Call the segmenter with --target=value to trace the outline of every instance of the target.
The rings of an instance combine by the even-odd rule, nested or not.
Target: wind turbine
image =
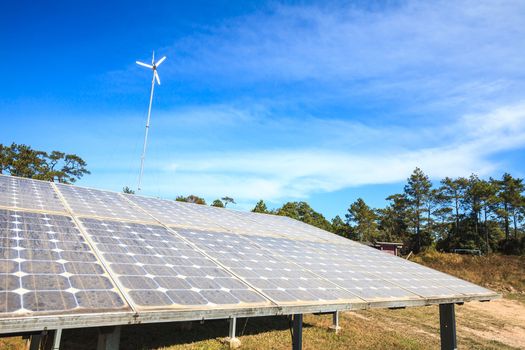
[[[135,62],[141,66],[151,69],[153,71],[153,75],[151,89],[147,120],[145,131],[145,135],[142,155],[141,158],[140,172],[139,175],[137,191],[141,191],[141,179],[142,179],[144,163],[146,151],[148,134],[150,122],[152,103],[154,91],[155,79],[160,86],[160,79],[157,70],[158,66],[163,63],[166,58],[166,56],[163,57],[155,63],[155,56],[153,51],[152,61],[151,65],[138,61]]]

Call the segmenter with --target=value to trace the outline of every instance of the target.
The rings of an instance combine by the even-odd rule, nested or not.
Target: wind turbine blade
[[[165,58],[166,60],[166,56],[162,57],[156,64],[157,67],[160,66],[161,63],[164,62]]]
[[[152,65],[156,64],[155,63],[155,54],[153,50],[152,59]]]
[[[139,61],[136,61],[137,64],[148,68],[151,69],[154,67],[152,66]]]
[[[159,86],[161,84],[160,81],[160,79],[158,74],[156,70],[154,72],[154,76]]]

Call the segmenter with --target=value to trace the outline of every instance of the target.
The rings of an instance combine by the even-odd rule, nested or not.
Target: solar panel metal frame
[[[497,293],[490,291],[486,294],[474,295],[460,295],[449,297],[424,298],[407,300],[386,300],[366,301],[354,303],[337,303],[286,305],[273,305],[257,308],[235,308],[156,310],[138,312],[128,303],[133,310],[129,312],[111,312],[80,314],[12,317],[0,319],[0,333],[10,333],[43,330],[41,329],[73,328],[130,324],[200,320],[205,319],[220,319],[234,317],[248,317],[295,314],[342,311],[342,310],[356,310],[374,308],[391,308],[440,304],[459,303],[474,300],[491,300],[501,297]],[[160,224],[173,232],[174,228],[164,223],[156,218],[144,208],[134,204],[138,209],[142,210]],[[80,217],[93,217],[89,215],[79,215],[68,209],[66,215],[72,217],[77,224]],[[132,203],[125,195],[115,192],[110,192]],[[41,210],[29,209],[21,209],[30,212],[42,212]],[[20,208],[1,206],[5,209],[20,210]],[[100,258],[100,252],[92,247],[95,254]],[[340,243],[351,244],[358,244],[353,242],[345,242],[342,238]],[[243,216],[236,211],[229,211],[235,215]],[[60,191],[52,184],[56,193],[60,195]],[[81,226],[81,231],[86,239],[87,235]],[[44,210],[45,213],[54,214],[58,213]],[[67,204],[66,200],[62,197],[62,202]],[[143,223],[152,224],[149,220]],[[116,219],[109,217],[103,217],[107,219]],[[295,224],[300,226],[304,223]],[[104,266],[108,274],[108,269]]]

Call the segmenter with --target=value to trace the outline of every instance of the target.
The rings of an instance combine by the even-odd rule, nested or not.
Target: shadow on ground
[[[186,322],[151,324],[122,326],[120,348],[122,350],[155,349],[180,344],[187,344],[209,339],[220,339],[228,336],[229,324],[227,320],[215,320],[203,322]],[[237,320],[237,336],[246,335],[252,335],[279,330],[288,330],[290,325],[288,317],[284,316],[273,317],[241,318]],[[63,349],[87,350],[96,349],[98,334],[98,328],[84,328],[86,329],[64,330],[62,341]],[[312,327],[307,323],[303,323],[303,328]]]

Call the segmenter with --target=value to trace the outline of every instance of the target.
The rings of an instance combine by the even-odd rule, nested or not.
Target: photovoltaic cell
[[[132,220],[148,222],[154,222],[155,220],[125,199],[123,196],[118,193],[78,187],[68,185],[56,184],[59,190],[75,215],[84,216],[93,216],[126,220]]]
[[[44,314],[61,313],[75,313],[128,310],[126,305],[74,223],[71,218],[65,216],[8,210],[0,210],[0,314],[24,315],[30,313]]]
[[[0,206],[25,209],[33,209],[45,211],[61,212],[65,212],[65,209],[50,183],[28,179],[0,175]]]
[[[207,232],[192,230],[178,230],[176,231],[201,249],[249,283],[277,302],[283,304],[303,302],[311,302],[316,303],[321,302],[330,303],[347,302],[351,300],[356,303],[361,302],[356,296],[339,288],[333,284],[307,271],[300,266],[280,256],[259,247],[251,242],[249,237],[243,237],[239,235],[229,233]]]
[[[81,222],[107,263],[112,274],[116,276],[124,290],[138,309],[159,308],[204,307],[212,307],[216,305],[231,305],[238,306],[269,305],[268,301],[214,262],[162,226],[115,222],[84,218]]]

